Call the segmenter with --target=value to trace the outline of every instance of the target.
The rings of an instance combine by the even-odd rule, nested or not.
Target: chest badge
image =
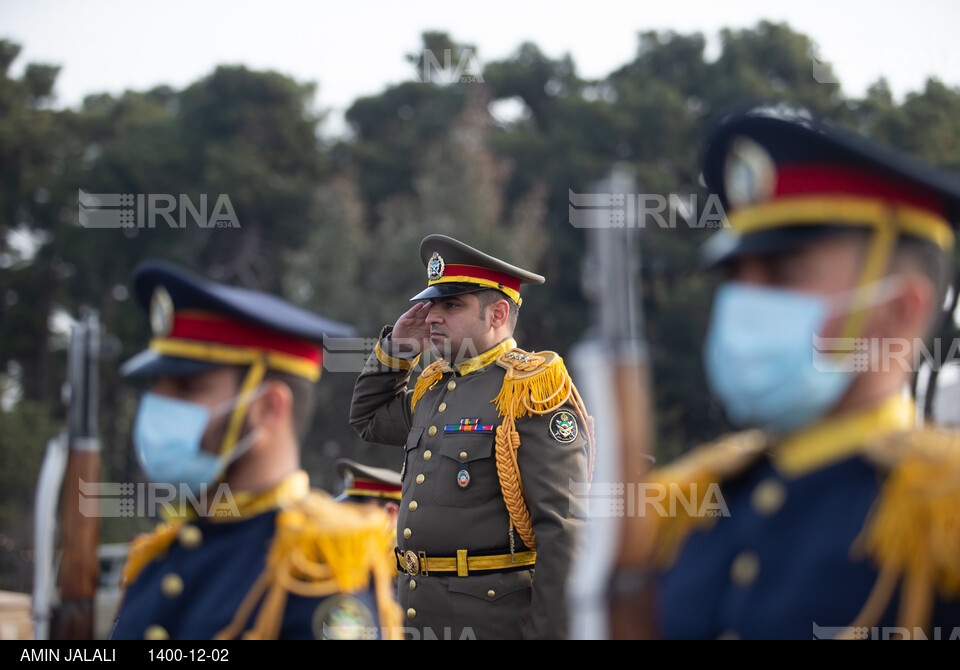
[[[338,594],[325,599],[316,609],[312,618],[312,628],[315,639],[372,639],[376,632],[374,614],[365,603],[354,596]]]
[[[549,424],[549,431],[551,436],[557,443],[568,444],[577,439],[579,433],[578,426],[576,419],[571,412],[564,410],[560,410],[551,416]]]
[[[465,489],[470,485],[471,479],[468,467],[465,464],[464,467],[458,472],[457,477],[457,483],[460,488]]]
[[[496,427],[493,425],[486,425],[482,424],[480,418],[462,418],[459,424],[455,425],[445,425],[443,434],[448,435],[466,432],[486,433],[490,434],[494,433]]]

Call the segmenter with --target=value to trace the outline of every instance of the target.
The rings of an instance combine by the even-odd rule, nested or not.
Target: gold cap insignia
[[[760,203],[771,199],[775,192],[777,177],[775,164],[771,156],[764,148],[754,141],[745,137],[737,137],[731,144],[724,166],[724,180],[727,200],[732,208],[739,208]]]
[[[436,252],[434,252],[427,265],[427,272],[428,280],[433,281],[439,279],[444,275],[445,263],[442,257]]]
[[[168,291],[163,286],[159,286],[154,290],[150,305],[149,314],[150,323],[152,332],[155,337],[166,337],[172,331],[173,323],[174,307],[172,299]]]

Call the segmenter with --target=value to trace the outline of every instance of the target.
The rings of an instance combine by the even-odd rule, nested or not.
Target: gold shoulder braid
[[[898,583],[902,581],[897,625],[911,631],[929,627],[935,597],[960,598],[960,454],[960,434],[935,428],[924,429],[892,436],[868,446],[865,456],[888,472],[877,500],[854,547],[854,553],[869,555],[878,565],[880,574],[867,602],[850,628],[875,625],[886,609]]]
[[[426,392],[434,387],[439,381],[445,372],[450,371],[450,367],[446,361],[439,359],[428,366],[422,371],[416,383],[411,399],[411,412],[415,410],[416,405]]]
[[[350,503],[338,503],[323,491],[312,490],[308,496],[278,513],[274,538],[266,559],[266,568],[245,597],[230,624],[216,635],[214,639],[233,639],[240,635],[245,639],[276,639],[280,631],[288,595],[319,597],[355,592],[368,588],[372,576],[377,600],[381,631],[387,636],[397,635],[401,624],[400,612],[392,594],[392,579],[396,572],[392,548],[393,535],[390,530],[387,515],[379,508]],[[244,630],[253,610],[263,602],[252,628]]]
[[[662,469],[655,469],[650,472],[646,482],[666,487],[677,486],[692,499],[691,509],[699,511],[710,489],[710,485],[719,483],[743,471],[760,457],[767,445],[768,439],[764,433],[758,430],[750,430],[724,436],[715,442],[704,444]],[[642,509],[637,521],[645,528],[637,535],[642,538],[642,553],[648,565],[655,568],[665,568],[673,563],[687,536],[697,528],[715,522],[716,517],[690,515],[686,505],[679,505],[673,514],[666,515],[655,509]]]
[[[168,549],[176,538],[180,526],[180,522],[158,524],[154,531],[137,536],[131,542],[121,575],[121,588],[126,589],[139,575],[143,568]]]
[[[529,512],[524,499],[517,458],[520,440],[515,424],[516,420],[525,416],[544,415],[559,408],[569,401],[587,432],[588,452],[588,481],[592,479],[595,456],[593,418],[588,415],[582,400],[560,356],[550,351],[531,353],[515,348],[499,357],[495,363],[507,370],[499,395],[493,400],[503,420],[496,430],[496,460],[502,493],[511,521],[511,531],[515,528],[528,548],[535,549],[535,539]]]

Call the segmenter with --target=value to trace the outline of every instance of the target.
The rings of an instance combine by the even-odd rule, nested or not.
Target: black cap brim
[[[148,349],[135,355],[124,363],[120,369],[121,376],[126,377],[164,376],[175,377],[188,376],[205,373],[223,366],[219,364],[196,360],[167,356],[152,350]]]
[[[414,301],[448,297],[464,294],[482,291],[492,287],[479,286],[475,284],[453,283],[443,283],[430,286],[409,300]]]
[[[800,225],[792,227],[781,228],[741,235],[730,231],[721,231],[715,234],[700,248],[699,259],[702,266],[707,269],[718,267],[735,260],[752,255],[765,255],[789,252],[807,244],[838,235],[850,235],[865,234],[867,229],[846,226],[820,225]]]

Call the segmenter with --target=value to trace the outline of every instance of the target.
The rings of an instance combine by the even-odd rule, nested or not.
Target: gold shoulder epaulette
[[[502,388],[495,401],[500,416],[512,416],[515,420],[527,415],[544,414],[560,407],[570,399],[573,393],[573,383],[561,357],[553,351],[530,353],[517,347],[501,355],[495,363],[506,370]]]
[[[727,435],[713,442],[702,445],[668,465],[651,471],[645,481],[645,485],[660,486],[667,491],[673,489],[688,502],[666,511],[657,508],[656,503],[643,510],[637,521],[645,526],[641,535],[644,539],[643,554],[650,565],[658,568],[667,567],[674,562],[687,536],[695,529],[714,522],[718,517],[689,512],[704,509],[707,503],[723,505],[717,488],[721,482],[742,472],[758,459],[767,445],[767,436],[757,429]]]
[[[902,582],[898,625],[911,628],[929,625],[934,597],[960,599],[960,491],[960,433],[935,427],[925,428],[893,435],[868,446],[863,455],[886,473],[880,492],[854,548],[862,554],[867,554],[880,568],[880,577],[872,595],[855,625],[874,625],[871,621],[879,619],[896,589],[897,582]]]
[[[595,448],[593,418],[588,414],[581,398],[560,356],[552,351],[529,353],[517,347],[498,357],[496,364],[506,370],[501,389],[494,402],[503,421],[496,429],[495,454],[501,490],[511,521],[511,533],[514,528],[528,548],[535,549],[535,536],[529,511],[525,501],[516,453],[521,446],[515,421],[526,416],[540,416],[555,411],[569,402],[573,412],[584,426],[587,448],[587,482],[591,481],[595,462]],[[555,417],[571,435],[570,442],[576,435],[574,419],[570,417]]]
[[[392,548],[392,533],[386,512],[378,507],[337,501],[323,491],[313,490],[306,497],[283,509],[277,515],[275,536],[267,556],[266,568],[245,598],[230,625],[217,635],[217,639],[232,639],[241,634],[247,639],[276,639],[283,619],[288,593],[305,597],[320,597],[355,593],[371,586],[371,577],[377,597],[380,626],[383,631],[398,630],[401,620],[392,592],[392,579],[396,572]],[[263,601],[252,629],[244,632],[245,625],[257,603]]]
[[[416,405],[426,392],[434,387],[442,377],[444,373],[450,371],[449,365],[442,359],[438,359],[424,369],[419,376],[411,397],[411,413],[415,410]]]
[[[137,536],[131,542],[128,550],[128,554],[121,573],[121,587],[125,588],[133,583],[144,567],[166,551],[176,538],[180,523],[164,523],[157,526],[154,531]]]

